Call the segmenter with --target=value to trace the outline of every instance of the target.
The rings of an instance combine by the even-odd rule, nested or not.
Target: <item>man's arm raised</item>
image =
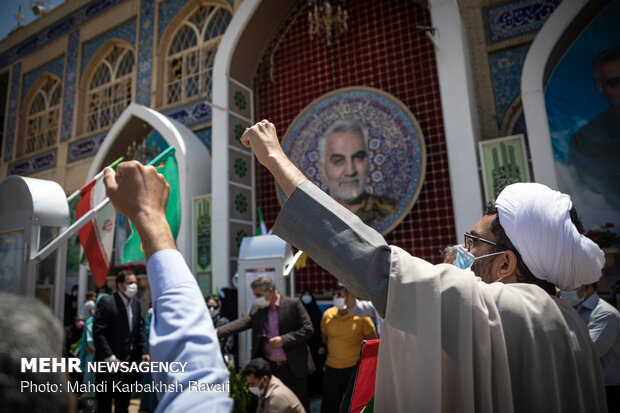
[[[269,170],[288,198],[274,225],[274,233],[303,251],[322,267],[342,282],[349,290],[362,299],[371,300],[380,315],[385,316],[391,256],[391,251],[382,236],[316,186],[309,182],[305,177],[287,157],[280,145],[274,125],[265,119],[247,130],[242,137],[243,144],[254,152],[259,162]]]
[[[284,153],[278,139],[275,126],[267,120],[263,120],[247,130],[242,137],[241,141],[246,147],[251,148],[257,157],[258,161],[269,170],[283,190],[286,196],[289,197],[298,185],[308,180],[289,159]]]
[[[170,189],[163,176],[151,166],[144,166],[135,161],[119,164],[116,172],[106,167],[104,178],[107,194],[115,208],[132,221],[140,237],[147,260],[147,270],[153,302],[153,318],[149,336],[150,354],[154,362],[184,362],[183,371],[153,373],[155,383],[164,383],[167,387],[157,407],[157,412],[228,412],[232,410],[232,399],[228,398],[228,372],[221,357],[219,345],[209,313],[197,283],[176,246],[165,216]],[[189,383],[194,383],[195,388],[209,388],[211,391],[193,391]]]
[[[104,183],[106,187],[106,193],[116,210],[131,220],[139,234],[147,261],[157,250],[170,249],[176,249],[176,245],[165,216],[168,198],[170,193],[170,188],[163,175],[159,174],[153,166],[144,166],[136,161],[120,163],[115,171],[108,167],[104,171]]]

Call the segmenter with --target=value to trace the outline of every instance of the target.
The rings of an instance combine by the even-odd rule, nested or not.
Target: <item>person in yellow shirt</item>
[[[359,358],[362,341],[378,338],[372,320],[367,317],[354,316],[347,311],[345,303],[347,292],[346,288],[340,282],[335,288],[333,294],[334,306],[324,312],[321,323],[322,342],[327,345],[328,352],[323,383],[323,399],[321,413],[329,413],[338,411],[352,373]]]

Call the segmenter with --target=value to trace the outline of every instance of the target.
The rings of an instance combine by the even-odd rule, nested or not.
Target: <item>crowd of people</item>
[[[508,185],[464,238],[464,243],[446,250],[443,264],[433,265],[387,243],[384,238],[338,202],[308,181],[283,153],[273,124],[262,120],[244,133],[242,141],[272,174],[288,198],[277,219],[273,232],[303,251],[339,280],[332,293],[333,305],[321,314],[312,291],[304,290],[300,297],[288,297],[277,290],[270,276],[258,276],[251,285],[255,301],[248,315],[229,321],[222,316],[218,297],[203,297],[195,279],[177,248],[164,215],[170,188],[157,170],[134,161],[120,164],[116,171],[106,168],[104,178],[108,195],[115,208],[134,223],[145,253],[153,307],[145,324],[135,297],[137,289],[135,274],[123,272],[117,276],[115,293],[89,297],[86,317],[77,316],[67,330],[71,342],[81,333],[82,346],[80,358],[111,363],[130,361],[188,362],[185,371],[159,371],[143,379],[132,373],[108,373],[82,377],[83,381],[121,380],[128,383],[143,380],[180,384],[183,390],[159,392],[155,400],[145,401],[144,409],[162,412],[229,412],[234,407],[228,389],[229,371],[223,355],[234,352],[234,335],[251,328],[251,361],[241,369],[250,393],[258,395],[258,412],[309,412],[311,396],[322,394],[322,412],[340,411],[364,340],[380,339],[373,408],[382,412],[512,412],[620,412],[620,314],[595,293],[604,262],[603,251],[584,235],[577,212],[569,197],[537,183]],[[76,411],[76,399],[67,393],[20,393],[20,380],[63,382],[65,373],[20,373],[20,360],[24,357],[52,357],[62,354],[62,329],[48,309],[33,301],[1,295],[0,396],[9,411]],[[97,411],[126,412],[129,394],[102,390],[84,397],[95,396]],[[223,386],[225,391],[190,391],[189,382]]]

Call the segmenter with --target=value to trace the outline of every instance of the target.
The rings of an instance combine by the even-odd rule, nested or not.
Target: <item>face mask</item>
[[[263,391],[264,390],[259,389],[258,385],[257,387],[249,387],[248,390],[253,394],[259,397],[262,395]]]
[[[474,261],[484,258],[501,254],[502,254],[506,251],[503,251],[487,254],[477,257],[476,257],[460,245],[457,248],[457,256],[454,265],[461,269],[466,270],[470,268],[473,265]]]
[[[571,290],[569,291],[562,291],[561,294],[561,298],[574,307],[576,307],[580,305],[584,300],[583,298],[580,298],[575,290]]]
[[[84,327],[85,323],[84,321],[79,321],[75,322],[75,327],[79,329],[82,329]]]
[[[344,309],[345,307],[345,298],[339,297],[337,297],[333,299],[333,304],[339,309]]]
[[[310,295],[302,295],[301,299],[304,304],[310,304],[312,301],[312,296]]]
[[[270,304],[263,295],[255,300],[255,304],[257,304],[260,308],[264,308],[268,306]]]
[[[460,244],[457,248],[457,254],[454,265],[459,268],[465,270],[470,268],[473,264],[476,258],[463,247]]]
[[[219,308],[217,308],[209,307],[209,311],[210,315],[212,318],[216,316],[218,314],[219,310]]]
[[[137,284],[131,284],[127,286],[125,291],[125,295],[130,298],[134,297],[137,293],[138,292],[138,288]]]

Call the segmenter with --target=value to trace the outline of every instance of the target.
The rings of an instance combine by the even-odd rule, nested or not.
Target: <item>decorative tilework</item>
[[[308,39],[307,2],[299,2],[297,8],[291,11],[287,24],[283,25],[280,36],[274,36],[270,47],[279,44],[274,54],[268,49],[255,76],[256,119],[268,119],[275,124],[282,137],[296,116],[315,99],[336,88],[351,86],[368,86],[383,90],[393,95],[405,104],[419,121],[427,152],[426,175],[417,201],[401,223],[385,237],[389,244],[397,245],[432,263],[441,263],[439,252],[442,247],[456,243],[448,161],[434,48],[427,37],[414,27],[431,25],[430,10],[413,1],[391,0],[359,0],[346,3],[349,14],[348,31],[336,38],[333,47],[327,47],[324,38]],[[256,184],[256,203],[261,209],[268,229],[272,226],[280,209],[273,178],[265,168],[257,165]],[[337,280],[309,259],[308,265],[295,274],[296,292],[310,287],[317,295],[330,290]],[[233,241],[237,232],[230,232]]]
[[[73,119],[74,111],[73,112],[76,96],[76,87],[78,63],[79,37],[79,31],[75,31],[69,35],[66,62],[66,69],[64,81],[64,92],[62,118],[61,133],[61,142],[71,139],[72,134]]]
[[[530,45],[527,45],[500,51],[489,55],[494,93],[498,116],[498,125],[501,123],[506,110],[514,98],[520,94],[520,78],[525,58],[529,49]]]
[[[177,108],[166,111],[164,114],[169,117],[187,126],[191,126],[195,124],[205,122],[211,120],[212,108],[203,101],[196,101]]]
[[[5,145],[4,154],[4,160],[7,161],[11,159],[13,155],[13,149],[15,138],[16,121],[17,115],[20,77],[21,69],[21,62],[19,62],[13,66],[11,76],[9,96],[9,104],[7,120]]]
[[[211,128],[207,128],[200,131],[193,132],[195,133],[195,134],[207,148],[210,152],[211,151],[212,139],[212,130]]]
[[[158,38],[162,38],[161,37],[164,31],[170,22],[187,2],[186,0],[168,0],[163,2],[159,6],[159,21]]]
[[[139,37],[138,50],[138,60],[137,87],[137,92],[136,103],[150,107],[151,89],[152,59],[154,24],[154,0],[141,0]]]
[[[0,69],[14,62],[20,58],[45,45],[51,41],[71,31],[92,18],[126,0],[94,0],[63,19],[42,30],[6,52],[0,55]]]
[[[21,97],[22,101],[25,95],[29,92],[31,87],[39,78],[43,73],[47,72],[52,73],[58,76],[61,80],[63,79],[65,58],[63,54],[61,56],[36,69],[25,74],[23,81]]]
[[[67,160],[69,163],[94,155],[97,151],[103,142],[108,133],[102,133],[81,140],[70,144],[68,149],[68,153]]]
[[[81,74],[83,74],[84,70],[96,52],[109,40],[115,38],[127,41],[133,48],[135,44],[136,34],[136,19],[132,18],[124,23],[83,44],[82,47],[82,53]]]
[[[53,148],[53,149],[13,163],[8,166],[8,175],[20,175],[22,176],[31,174],[55,167],[57,159],[57,148]]]
[[[160,38],[167,27],[171,21],[177,14],[181,9],[181,8],[187,4],[188,0],[169,0],[162,2],[159,6],[159,19],[158,34]],[[234,6],[234,0],[228,0],[231,6]]]
[[[561,2],[563,0],[522,0],[499,6],[490,7],[483,9],[484,17],[487,24],[487,41],[493,43],[540,29],[545,22]]]

